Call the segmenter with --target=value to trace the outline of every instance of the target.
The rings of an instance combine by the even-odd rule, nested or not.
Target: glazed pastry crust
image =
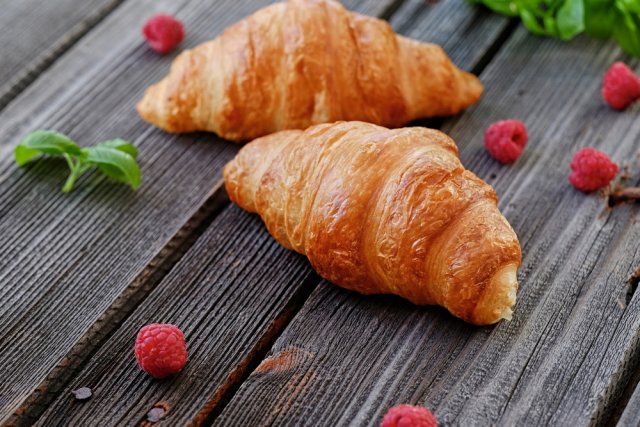
[[[363,122],[341,122],[314,126],[304,131],[284,131],[258,139],[245,146],[224,169],[225,183],[230,199],[246,210],[258,213],[275,239],[284,246],[307,256],[315,270],[323,277],[339,286],[365,294],[397,294],[417,304],[438,304],[463,320],[477,324],[489,324],[510,317],[517,288],[516,272],[521,262],[521,251],[516,235],[497,207],[497,196],[492,188],[462,166],[457,156],[457,148],[454,141],[440,131],[417,127],[391,130]]]
[[[227,29],[216,39],[184,52],[175,59],[168,76],[148,89],[136,109],[145,120],[170,132],[210,131],[232,141],[248,140],[284,129],[304,129],[311,125],[342,120],[359,120],[390,127],[398,127],[418,118],[455,114],[478,100],[482,92],[482,85],[476,77],[457,68],[439,46],[415,41],[395,34],[385,21],[349,12],[339,3],[329,0],[291,0],[285,3],[277,3],[262,9]]]

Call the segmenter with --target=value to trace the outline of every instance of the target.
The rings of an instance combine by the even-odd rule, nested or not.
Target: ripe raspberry
[[[135,346],[135,356],[140,367],[147,373],[156,378],[163,378],[182,370],[186,363],[187,357],[187,351],[184,336],[181,330],[176,326],[169,324],[150,324],[143,327],[138,333]]]
[[[429,410],[423,407],[401,404],[390,409],[384,417],[380,427],[437,427],[438,425],[436,418]]]
[[[143,30],[143,34],[152,49],[161,54],[167,54],[182,42],[184,38],[184,29],[183,25],[180,21],[169,15],[163,14],[157,14],[150,18],[144,25]]]
[[[585,192],[593,191],[606,186],[614,179],[618,172],[618,165],[610,160],[606,154],[593,148],[584,148],[576,152],[570,165],[572,172],[569,178],[572,185],[578,189]]]
[[[622,110],[636,100],[640,98],[640,78],[634,74],[628,66],[621,62],[615,62],[606,73],[603,79],[602,95],[604,99],[611,108],[618,110]]]
[[[493,124],[486,130],[485,137],[485,147],[491,156],[503,164],[514,163],[522,153],[527,142],[527,132],[523,122],[516,120],[499,121]]]

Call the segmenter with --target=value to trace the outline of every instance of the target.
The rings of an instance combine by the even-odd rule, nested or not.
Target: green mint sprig
[[[71,191],[78,177],[89,169],[95,167],[106,175],[115,180],[130,185],[135,191],[140,185],[141,177],[139,165],[136,160],[138,152],[135,146],[121,139],[115,139],[102,142],[92,147],[82,148],[66,136],[57,132],[45,130],[39,130],[28,134],[15,150],[15,160],[19,166],[23,166],[39,155],[60,156],[64,157],[70,167],[70,174],[61,191],[66,193]]]
[[[640,0],[468,0],[472,3],[481,3],[498,13],[513,17],[519,16],[526,27],[534,34],[559,38],[567,41],[581,33],[585,33],[590,36],[603,39],[613,37],[626,52],[640,58]]]

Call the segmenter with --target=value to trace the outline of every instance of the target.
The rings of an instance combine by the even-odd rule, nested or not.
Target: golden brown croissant
[[[516,235],[497,207],[497,197],[494,189],[463,167],[458,158],[456,145],[448,136],[436,130],[415,127],[392,130],[363,122],[341,122],[314,126],[304,131],[294,130],[284,131],[258,139],[242,148],[237,156],[224,169],[225,183],[230,199],[246,210],[259,213],[271,234],[284,246],[306,255],[319,274],[337,285],[366,294],[390,293],[399,295],[417,304],[439,304],[463,320],[477,324],[490,324],[511,316],[511,308],[515,301],[517,286],[516,273],[521,261],[521,251]]]
[[[237,141],[247,140],[285,129],[304,129],[313,124],[345,120],[360,120],[395,128],[417,118],[455,114],[478,100],[483,89],[477,77],[457,69],[438,45],[422,43],[396,35],[386,22],[347,11],[341,4],[328,0],[291,0],[286,3],[277,3],[262,9],[226,30],[217,38],[185,52],[176,58],[167,77],[147,90],[136,109],[144,119],[170,132],[212,131],[227,139]]]

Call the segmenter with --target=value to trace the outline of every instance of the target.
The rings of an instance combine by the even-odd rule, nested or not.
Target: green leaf
[[[53,155],[60,155],[67,154],[79,157],[84,156],[79,146],[66,136],[53,131],[40,130],[31,133],[15,148],[15,158],[18,165],[22,166],[38,155],[42,154]]]
[[[616,7],[617,7],[621,10],[632,13],[639,14],[640,14],[640,1],[636,0],[615,0]]]
[[[640,57],[640,16],[627,12],[618,15],[613,33],[615,39],[626,52],[637,57]]]
[[[614,6],[614,0],[585,0],[585,31],[589,36],[602,39],[605,39],[611,36],[616,19],[616,10]]]
[[[35,157],[42,153],[38,150],[30,148],[23,145],[18,145],[15,149],[15,160],[19,166],[23,166]]]
[[[495,12],[505,15],[510,16],[518,16],[519,9],[518,8],[517,1],[513,0],[472,0],[473,3],[482,3],[487,7]]]
[[[544,24],[544,22],[539,20],[542,19],[537,16],[529,10],[523,9],[520,13],[524,25],[533,33],[539,35],[547,35],[547,34],[544,28],[541,24]]]
[[[555,17],[552,15],[548,15],[543,18],[543,19],[545,31],[546,35],[554,37],[559,37],[559,33]]]
[[[133,145],[122,139],[112,139],[114,140],[109,140],[101,142],[96,146],[101,146],[113,148],[131,155],[134,159],[138,157],[138,152],[137,148]]]
[[[557,30],[560,38],[564,40],[568,40],[574,37],[578,34],[584,31],[585,26],[584,21],[584,5],[583,0],[566,0],[559,9],[556,18],[557,26]]]
[[[497,12],[509,16],[519,16],[526,27],[533,33],[539,35],[556,37],[566,40],[570,39],[583,32],[591,36],[604,39],[613,36],[620,46],[629,54],[640,57],[640,0],[467,0],[473,3],[480,3]]]
[[[86,163],[95,165],[104,173],[113,179],[130,185],[133,189],[137,189],[140,185],[140,171],[139,166],[133,156],[119,149],[101,145],[87,148],[83,150],[86,155],[84,159]]]

